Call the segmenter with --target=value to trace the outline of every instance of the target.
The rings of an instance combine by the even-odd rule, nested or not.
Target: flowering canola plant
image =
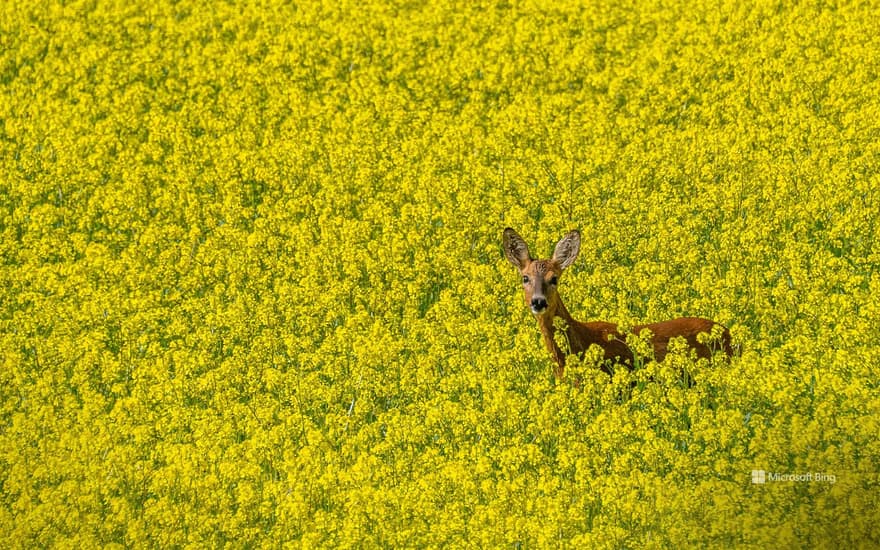
[[[426,546],[547,547],[875,547],[880,544],[880,222],[880,15],[873,2],[583,1],[558,4],[521,0],[454,2],[41,0],[0,6],[0,543],[2,547]],[[579,258],[560,281],[560,293],[575,318],[632,325],[687,315],[708,317],[729,326],[742,353],[729,361],[696,361],[683,350],[611,378],[597,369],[595,353],[573,360],[559,383],[499,242],[505,226],[515,227],[543,257],[567,229],[580,228],[584,242]],[[691,389],[679,381],[683,367],[696,379]]]

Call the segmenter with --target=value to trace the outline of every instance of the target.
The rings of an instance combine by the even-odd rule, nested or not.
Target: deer
[[[625,341],[625,336],[614,323],[602,321],[581,322],[574,319],[562,301],[558,288],[563,271],[573,264],[580,250],[581,235],[578,230],[569,231],[555,246],[552,257],[548,259],[532,259],[527,243],[509,226],[503,233],[503,247],[506,258],[518,269],[521,277],[526,305],[535,317],[545,345],[555,363],[554,374],[558,380],[563,378],[567,354],[560,347],[555,337],[556,330],[564,330],[568,346],[568,354],[581,354],[595,344],[603,350],[603,360],[600,369],[613,376],[613,365],[622,365],[629,369],[635,367],[635,355]],[[650,332],[650,343],[653,349],[654,360],[660,362],[667,356],[670,339],[682,337],[699,358],[713,358],[713,345],[697,337],[702,333],[720,334],[720,348],[728,359],[733,356],[730,333],[727,327],[708,319],[696,317],[683,317],[665,321],[633,326],[631,331],[637,335],[647,328]],[[558,317],[563,323],[554,322]]]

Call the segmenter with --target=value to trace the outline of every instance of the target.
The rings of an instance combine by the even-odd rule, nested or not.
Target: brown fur
[[[561,378],[564,372],[566,354],[561,350],[554,337],[557,327],[554,323],[556,317],[563,319],[570,354],[581,354],[595,343],[604,350],[603,370],[611,374],[609,363],[623,364],[631,368],[635,360],[632,350],[625,344],[625,335],[619,331],[615,324],[601,321],[579,322],[571,316],[560,297],[555,283],[565,268],[572,264],[579,251],[580,235],[578,231],[570,231],[557,245],[553,257],[548,260],[533,260],[524,241],[512,228],[504,231],[503,239],[506,256],[520,271],[522,276],[526,303],[534,313],[545,344],[556,364],[554,370],[556,377]],[[651,331],[651,341],[655,360],[662,361],[667,354],[670,340],[676,337],[683,337],[699,358],[711,358],[713,351],[709,345],[698,341],[697,334],[711,332],[716,323],[708,319],[688,317],[634,326],[632,332],[639,335],[644,328]],[[722,326],[720,347],[728,357],[733,355],[730,333],[727,328]],[[545,308],[536,312],[535,305]]]

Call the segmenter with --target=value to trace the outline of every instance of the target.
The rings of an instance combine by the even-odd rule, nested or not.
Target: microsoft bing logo
[[[807,482],[836,483],[837,479],[836,475],[831,473],[817,472],[788,473],[772,472],[767,472],[764,470],[751,470],[751,477],[752,484],[765,484],[769,482]]]

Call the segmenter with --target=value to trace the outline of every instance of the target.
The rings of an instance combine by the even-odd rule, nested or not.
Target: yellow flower
[[[871,5],[577,2],[553,8],[517,0],[490,3],[269,2],[240,4],[48,1],[0,7],[0,258],[0,545],[5,546],[247,546],[336,547],[384,546],[792,547],[861,546],[880,540],[876,513],[880,400],[875,396],[880,279],[877,275],[876,16]],[[602,373],[598,346],[568,360],[561,384],[500,247],[500,232],[509,225],[532,237],[535,256],[547,257],[561,233],[579,227],[584,243],[578,261],[560,278],[559,291],[575,319],[615,321],[625,333],[638,324],[689,315],[710,317],[729,328],[740,353],[731,360],[696,361],[677,340],[662,363],[652,362],[646,334],[627,336],[627,344],[645,359],[636,372]],[[814,482],[783,482],[776,474],[812,474]],[[752,471],[765,471],[766,483],[752,483]],[[681,372],[693,374],[696,386],[681,384]]]

